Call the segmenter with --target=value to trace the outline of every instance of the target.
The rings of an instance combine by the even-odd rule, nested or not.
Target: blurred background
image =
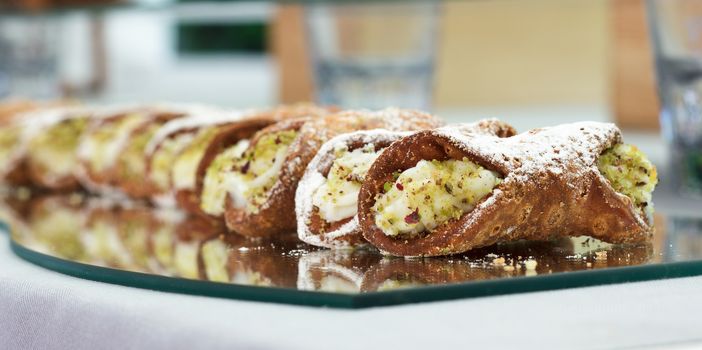
[[[104,102],[143,100],[188,100],[232,106],[270,105],[275,103],[314,99],[315,86],[308,49],[309,37],[305,27],[305,5],[279,5],[267,2],[220,2],[182,1],[172,4],[150,0],[139,1],[136,6],[117,6],[104,9],[51,11],[32,15],[31,9],[40,10],[55,0],[11,0],[5,8],[0,25],[0,46],[5,54],[11,45],[18,56],[25,55],[44,62],[25,62],[28,71],[17,74],[56,74],[57,85],[47,84],[38,90],[30,84],[0,85],[0,95],[25,95],[62,94]],[[432,109],[578,107],[608,114],[631,127],[657,128],[657,100],[654,93],[652,58],[647,37],[643,0],[498,0],[494,1],[451,1],[438,5],[441,17],[435,28],[435,60]],[[5,56],[0,71],[21,67],[8,67]],[[68,5],[70,0],[54,1],[58,5]],[[23,8],[28,11],[10,11]]]
[[[662,194],[666,191],[670,158],[665,138],[661,136],[654,60],[645,0],[516,0],[373,3],[325,2],[294,3],[280,2],[138,0],[129,2],[90,0],[0,0],[0,98],[15,96],[38,98],[68,97],[96,103],[172,101],[209,103],[227,107],[250,107],[304,101],[373,108],[395,105],[430,110],[453,122],[500,116],[520,130],[557,123],[582,120],[613,121],[623,128],[628,142],[640,145],[662,171]],[[682,206],[678,210],[698,214],[702,207],[697,200]],[[678,203],[683,200],[672,194],[658,196],[658,202]],[[702,149],[695,145],[700,164],[696,171],[702,172]]]

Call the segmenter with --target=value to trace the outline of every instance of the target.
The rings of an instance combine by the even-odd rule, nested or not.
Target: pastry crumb
[[[524,263],[524,265],[527,270],[535,270],[538,264],[536,260],[530,259],[531,260],[526,260]]]
[[[510,272],[514,271],[516,269],[511,265],[505,265],[504,268],[505,271]]]
[[[504,257],[501,257],[493,259],[492,263],[496,266],[504,266],[505,264],[505,259]]]

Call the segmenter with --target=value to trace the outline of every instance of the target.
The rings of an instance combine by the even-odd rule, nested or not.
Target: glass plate
[[[698,219],[657,217],[657,229],[651,242],[643,245],[612,245],[584,237],[541,242],[517,242],[478,249],[462,255],[440,258],[409,259],[385,257],[371,248],[343,251],[318,249],[301,243],[293,236],[270,240],[253,240],[223,233],[220,227],[203,219],[184,218],[178,212],[152,209],[129,203],[117,203],[75,195],[6,201],[1,211],[3,219],[11,227],[12,249],[20,257],[43,267],[73,276],[116,284],[173,292],[236,299],[343,308],[358,308],[557,289],[688,276],[702,274],[702,222]]]

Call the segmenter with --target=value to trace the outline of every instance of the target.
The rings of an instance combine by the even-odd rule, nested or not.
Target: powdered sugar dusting
[[[350,145],[351,143],[360,142],[364,144],[389,143],[411,134],[410,132],[396,132],[383,129],[375,129],[366,131],[358,131],[337,136],[322,145],[316,155],[308,165],[304,174],[298,185],[295,198],[295,206],[298,229],[298,237],[306,243],[318,246],[332,248],[339,248],[348,247],[350,243],[338,239],[351,233],[358,228],[358,219],[357,215],[336,230],[319,235],[310,231],[309,224],[314,208],[312,201],[313,195],[317,189],[325,183],[326,177],[320,172],[334,160],[334,153],[337,148]]]
[[[190,129],[197,129],[205,127],[226,124],[240,120],[246,116],[254,112],[237,112],[209,111],[205,113],[200,112],[189,115],[183,118],[177,118],[169,121],[160,128],[149,141],[145,149],[145,153],[149,154],[153,153],[160,143],[174,134]]]
[[[455,146],[488,160],[488,166],[496,166],[501,169],[493,169],[504,175],[503,187],[509,187],[513,183],[525,183],[538,173],[556,174],[570,184],[576,185],[584,179],[584,174],[593,172],[601,176],[596,167],[596,159],[605,150],[617,143],[621,142],[621,133],[613,123],[579,122],[532,130],[509,138],[499,138],[494,136],[467,132],[459,127],[453,126],[437,129],[434,134],[445,137]],[[471,225],[498,199],[505,193],[496,188],[492,194],[471,212],[470,219],[465,222],[464,230]],[[637,217],[643,224],[643,218]]]

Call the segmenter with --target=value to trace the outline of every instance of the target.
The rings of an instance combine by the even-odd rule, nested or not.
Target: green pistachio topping
[[[89,118],[81,117],[67,119],[49,128],[35,137],[30,141],[29,148],[33,161],[45,172],[60,176],[71,174],[75,168],[77,160],[76,150],[82,134],[87,127]]]
[[[224,206],[229,184],[228,180],[231,178],[231,170],[234,166],[237,160],[241,158],[245,150],[248,148],[249,140],[244,139],[217,155],[208,168],[203,181],[203,187],[201,197],[201,208],[205,213],[216,216],[222,215],[224,211]]]
[[[208,145],[214,138],[217,134],[218,129],[215,125],[203,129],[199,131],[191,142],[184,148],[175,161],[172,169],[171,178],[173,182],[173,186],[177,189],[194,189],[196,182],[197,168],[205,153]]]
[[[171,169],[178,154],[183,148],[185,148],[192,139],[192,134],[186,133],[164,140],[153,154],[151,161],[151,170],[149,175],[151,180],[155,185],[159,191],[163,192],[169,190],[171,183]]]
[[[256,144],[248,148],[240,158],[236,160],[233,167],[230,193],[236,205],[244,208],[251,213],[256,213],[258,209],[267,199],[270,190],[278,179],[281,170],[289,147],[297,137],[297,131],[287,130],[263,135]]]
[[[602,174],[611,184],[614,190],[630,198],[635,206],[641,209],[646,214],[650,216],[653,212],[652,193],[658,181],[656,168],[636,146],[625,144],[617,144],[603,153],[599,158],[597,164],[599,169]]]
[[[118,156],[119,149],[114,148],[120,146],[120,139],[127,137],[131,131],[139,125],[143,121],[144,115],[134,113],[115,120],[115,121],[102,126],[91,132],[87,140],[92,156],[89,160],[89,165],[93,171],[102,171],[107,170]]]
[[[119,162],[119,178],[125,181],[143,181],[146,174],[146,164],[144,155],[144,151],[148,142],[161,125],[159,124],[149,125],[147,129],[140,132],[134,137],[131,140],[120,155],[118,162]]]
[[[357,197],[366,174],[372,164],[379,154],[371,143],[365,146],[365,147],[349,151],[347,147],[341,147],[334,151],[336,158],[331,167],[326,180],[313,194],[313,205],[318,208],[320,216],[329,223],[352,217],[357,213]]]

